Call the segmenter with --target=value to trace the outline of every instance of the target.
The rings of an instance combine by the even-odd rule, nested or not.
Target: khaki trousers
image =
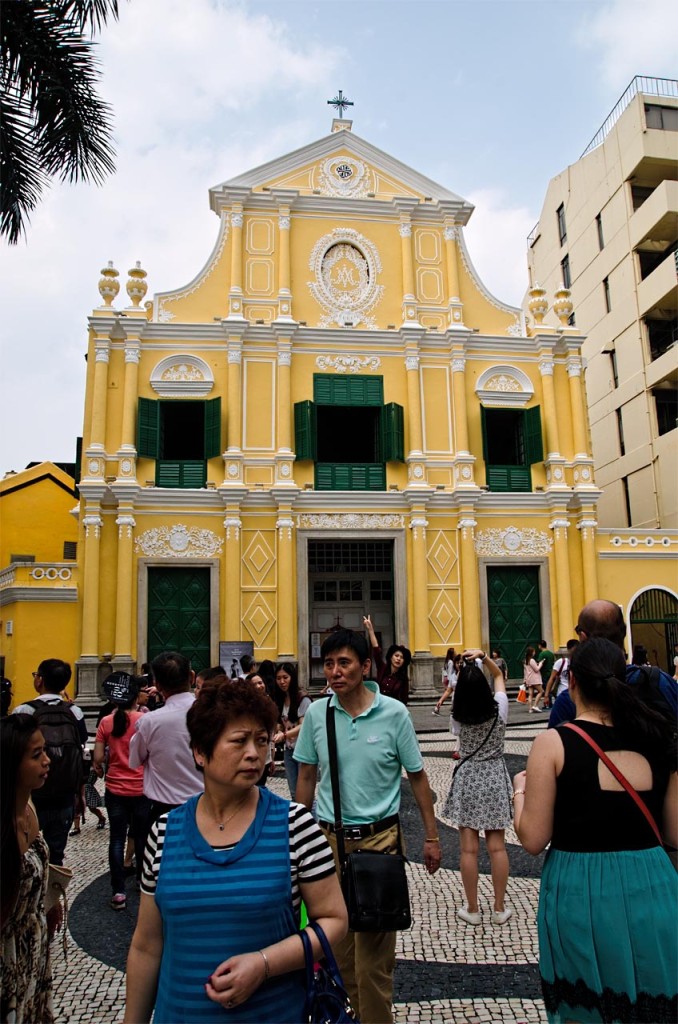
[[[393,1024],[392,1008],[393,974],[395,964],[396,932],[369,933],[349,931],[345,938],[332,947],[348,994],[362,1024]],[[382,833],[359,840],[346,840],[345,845],[346,855],[358,849],[368,849],[384,852],[396,852],[398,829],[396,824]],[[340,873],[337,857],[336,836],[323,829],[332,849],[339,875]]]

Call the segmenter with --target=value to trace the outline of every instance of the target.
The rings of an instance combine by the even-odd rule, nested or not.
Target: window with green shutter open
[[[484,460],[486,465],[486,482],[491,491],[511,492],[515,491],[528,492],[532,490],[531,465],[544,460],[540,408],[537,406],[524,410],[487,408],[481,406],[481,416]]]
[[[383,379],[379,377],[346,376],[317,374],[314,378],[314,400],[296,403],[294,408],[296,456],[298,460],[308,459],[315,462],[315,489],[320,490],[384,490],[386,486],[386,461],[404,461],[404,409],[396,403],[383,404]]]
[[[203,488],[207,483],[207,460],[221,454],[221,398],[204,401],[194,400],[155,400],[139,398],[137,432],[137,452],[139,457],[156,460],[155,484],[160,487],[177,488]]]

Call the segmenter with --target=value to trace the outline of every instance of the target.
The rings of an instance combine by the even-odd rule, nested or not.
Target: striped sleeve
[[[148,895],[154,896],[156,889],[167,823],[167,814],[163,814],[152,826],[148,835],[145,848],[142,868],[141,891]]]
[[[300,883],[314,882],[330,876],[335,872],[335,864],[330,846],[310,812],[301,804],[291,802],[289,811],[290,855],[292,890],[292,897],[295,910],[299,910],[301,900]]]

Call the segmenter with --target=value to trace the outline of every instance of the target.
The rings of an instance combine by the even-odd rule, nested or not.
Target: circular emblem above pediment
[[[350,198],[363,198],[367,196],[369,185],[369,177],[368,170],[362,162],[351,157],[341,156],[326,159],[321,166],[319,174],[321,189],[326,194]]]

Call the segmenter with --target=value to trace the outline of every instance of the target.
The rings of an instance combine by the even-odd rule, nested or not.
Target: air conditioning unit
[[[6,629],[5,631],[7,636],[12,636],[13,634],[13,620],[7,620],[6,625]]]

